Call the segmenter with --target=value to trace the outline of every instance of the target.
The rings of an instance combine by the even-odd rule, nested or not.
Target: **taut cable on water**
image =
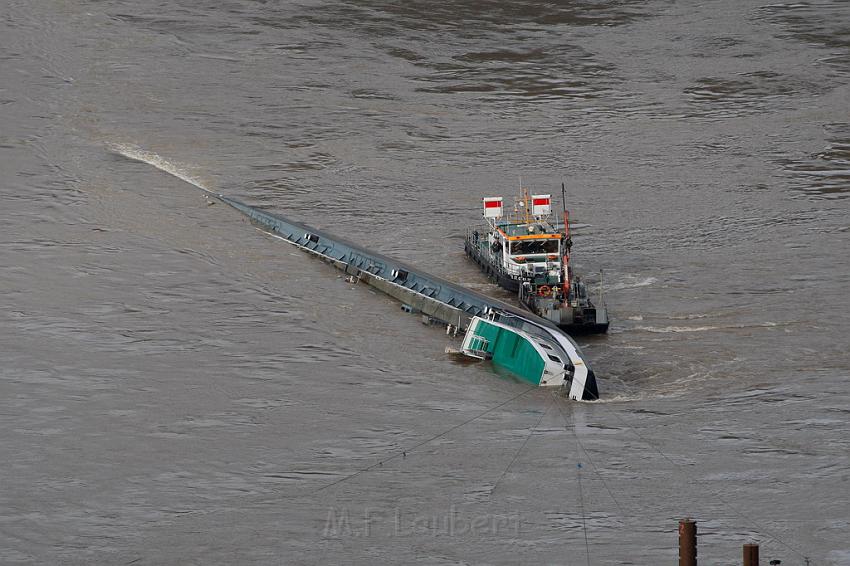
[[[466,420],[412,446],[396,453],[391,456],[337,480],[320,487],[313,491],[314,494],[354,478],[364,473],[381,466],[385,463],[394,460],[411,452],[422,446],[463,427],[525,395],[531,391],[537,390],[537,387],[529,387],[522,392]]]

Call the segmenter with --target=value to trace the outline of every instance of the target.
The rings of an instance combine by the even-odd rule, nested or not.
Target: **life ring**
[[[548,285],[544,285],[538,288],[538,293],[540,296],[547,297],[551,295],[552,291],[551,287],[547,286]]]

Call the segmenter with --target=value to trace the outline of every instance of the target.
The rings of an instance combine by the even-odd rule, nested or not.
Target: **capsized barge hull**
[[[464,338],[462,349],[466,355],[482,359],[488,359],[512,372],[523,380],[538,386],[557,386],[562,383],[563,361],[558,357],[554,347],[545,337],[533,335],[493,319],[474,317]]]
[[[266,231],[325,261],[437,321],[466,331],[475,317],[485,317],[533,336],[538,336],[552,346],[558,359],[563,360],[566,376],[564,385],[568,387],[568,396],[575,400],[598,400],[598,389],[595,376],[575,342],[555,325],[531,313],[414,268],[405,263],[371,251],[317,229],[250,206],[230,197],[215,194],[218,199],[242,212]]]

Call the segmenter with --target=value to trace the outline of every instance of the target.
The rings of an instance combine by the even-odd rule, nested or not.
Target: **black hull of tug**
[[[518,293],[521,285],[521,281],[512,277],[502,270],[488,262],[480,253],[476,253],[476,249],[467,241],[465,244],[465,254],[476,263],[481,271],[502,288],[514,293]]]
[[[558,325],[560,329],[572,336],[584,335],[601,334],[607,333],[609,327],[609,323],[580,323],[582,324]]]
[[[609,326],[607,311],[597,309],[594,305],[573,307],[562,305],[553,312],[551,308],[547,308],[535,304],[536,297],[529,297],[520,292],[518,297],[521,305],[529,312],[548,319],[560,329],[571,335],[579,335],[602,334],[607,333]],[[562,311],[569,311],[568,322],[562,322]]]
[[[609,322],[595,322],[595,309],[589,309],[593,312],[587,312],[587,321],[577,321],[566,324],[555,323],[557,327],[572,336],[582,335],[605,334],[609,328]],[[537,311],[523,301],[520,301],[521,306],[526,310],[531,313],[540,315]],[[589,321],[594,319],[594,322]]]
[[[489,277],[494,280],[495,283],[501,287],[511,292],[516,293],[519,291],[520,285],[517,281],[508,277],[502,275],[494,274],[489,274]]]

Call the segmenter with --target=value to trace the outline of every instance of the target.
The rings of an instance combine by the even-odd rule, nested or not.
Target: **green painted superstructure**
[[[474,333],[487,341],[486,351],[491,357],[493,363],[501,366],[534,385],[539,385],[545,365],[539,354],[527,339],[513,330],[502,328],[486,321],[479,321]]]
[[[502,321],[474,317],[465,336],[462,348],[463,353],[481,359],[490,359],[494,364],[506,369],[523,380],[537,386],[553,386],[567,383],[572,377],[574,367],[568,358],[563,358],[565,351],[560,350],[551,342],[542,336],[530,334]]]

